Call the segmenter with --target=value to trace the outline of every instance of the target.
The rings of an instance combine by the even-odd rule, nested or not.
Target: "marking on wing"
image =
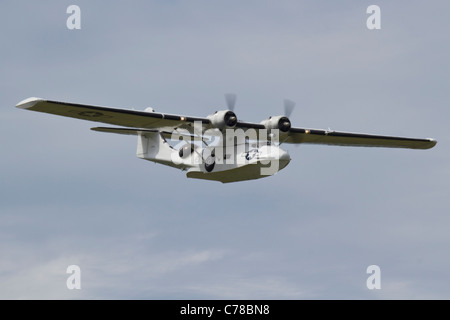
[[[99,112],[89,111],[85,112],[82,112],[78,113],[78,115],[86,117],[97,117],[104,116],[104,114]]]

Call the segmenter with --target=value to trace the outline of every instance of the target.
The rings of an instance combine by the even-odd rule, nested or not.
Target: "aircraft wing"
[[[302,143],[313,144],[336,145],[341,146],[372,147],[410,148],[411,149],[430,149],[436,145],[437,141],[429,138],[425,139],[377,135],[357,133],[343,132],[313,129],[291,128],[287,139],[282,143],[291,143],[298,144]]]
[[[437,144],[436,140],[429,138],[415,138],[392,136],[377,135],[362,133],[343,132],[319,129],[291,128],[286,139],[279,142],[283,143],[300,144],[302,143],[343,146],[364,147],[379,147],[398,148],[421,149],[429,149],[433,147]],[[255,129],[265,129],[264,125],[255,123],[238,122],[236,127],[244,129],[252,128]]]
[[[16,107],[29,110],[80,119],[134,128],[156,129],[166,131],[171,131],[177,128],[184,128],[192,132],[192,126],[195,121],[200,121],[203,126],[210,126],[210,121],[206,118],[191,117],[153,112],[132,110],[79,104],[46,100],[39,98],[29,98],[20,102]]]
[[[319,129],[291,128],[286,139],[279,142],[283,143],[300,144],[304,143],[309,144],[315,144],[360,147],[377,147],[398,148],[421,149],[429,149],[435,146],[437,142],[436,140],[429,138],[415,138],[392,136],[377,135],[361,133],[343,132]],[[265,129],[264,125],[255,123],[238,122],[236,127],[244,129],[252,128],[255,129]]]
[[[96,131],[124,134],[136,134],[144,129],[149,131],[153,129],[161,132],[167,136],[176,129],[185,129],[196,136],[200,133],[194,131],[194,122],[198,121],[202,123],[202,129],[212,128],[209,118],[193,117],[167,114],[150,111],[140,111],[132,110],[54,101],[37,98],[29,98],[20,102],[16,107],[24,109],[91,121],[122,126],[130,128],[92,128]],[[358,133],[343,132],[315,129],[291,128],[287,137],[282,143],[302,144],[300,143],[346,146],[403,148],[420,149],[428,149],[434,147],[438,141],[430,139],[413,138],[377,135]],[[264,124],[238,121],[236,127],[244,129],[265,129]],[[142,130],[132,130],[137,127]]]

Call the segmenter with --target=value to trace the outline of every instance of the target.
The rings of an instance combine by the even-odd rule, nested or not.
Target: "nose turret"
[[[278,149],[279,156],[278,154],[279,159],[279,163],[280,169],[281,169],[287,166],[289,163],[291,159],[289,153],[286,151],[280,148],[278,148],[279,150]]]
[[[278,146],[272,145],[268,145],[270,146],[265,146],[261,147],[260,152],[261,152],[260,157],[261,160],[268,160],[280,170],[282,169],[288,165],[291,159],[289,153]]]

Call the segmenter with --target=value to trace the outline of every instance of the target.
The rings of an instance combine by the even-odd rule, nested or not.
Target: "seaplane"
[[[16,105],[17,108],[101,123],[111,125],[115,127],[92,127],[93,131],[137,136],[137,157],[143,159],[185,171],[187,177],[227,183],[257,179],[272,176],[287,166],[291,159],[289,153],[281,148],[281,144],[312,144],[359,147],[374,147],[420,149],[429,149],[435,146],[437,141],[430,138],[416,138],[369,134],[307,128],[293,127],[289,118],[296,104],[290,100],[284,99],[284,114],[270,117],[258,123],[239,120],[234,111],[236,100],[236,94],[225,94],[226,107],[205,117],[197,117],[156,112],[151,106],[143,110],[123,109],[50,100],[34,97],[23,100]]]

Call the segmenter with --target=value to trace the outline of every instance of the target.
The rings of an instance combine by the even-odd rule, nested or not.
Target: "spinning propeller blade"
[[[284,102],[284,115],[289,118],[291,114],[292,113],[295,106],[295,102],[291,101],[292,100],[285,99]]]
[[[234,111],[235,104],[236,102],[236,98],[237,98],[236,94],[228,93],[229,94],[225,94],[225,98],[227,105],[228,109],[232,111]]]

